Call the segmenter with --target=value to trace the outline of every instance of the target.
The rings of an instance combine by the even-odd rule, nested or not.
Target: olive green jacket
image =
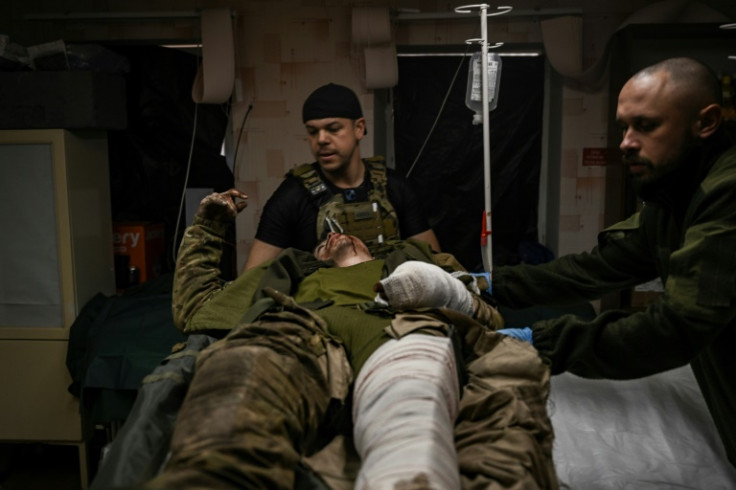
[[[252,320],[274,304],[264,291],[267,286],[289,296],[294,296],[302,279],[321,267],[331,267],[332,263],[316,260],[311,253],[295,249],[287,249],[274,259],[245,272],[233,281],[221,279],[220,262],[226,247],[232,246],[227,239],[234,223],[207,220],[195,215],[193,223],[186,230],[179,249],[173,287],[173,313],[175,326],[185,333],[206,333],[220,337],[240,322]],[[391,250],[384,258],[382,276],[386,277],[399,265],[408,260],[418,260],[433,263],[450,272],[464,269],[450,254],[434,253],[425,242],[410,240],[391,242]],[[488,326],[499,320],[494,310],[477,297],[474,297],[476,313],[475,319]],[[325,305],[302,305],[316,310]]]
[[[493,295],[500,304],[515,308],[541,304],[558,305],[589,300],[661,277],[665,292],[642,312],[605,311],[590,322],[569,315],[532,324],[533,344],[541,355],[550,361],[553,374],[569,371],[585,377],[622,379],[642,377],[690,363],[727,448],[731,462],[736,464],[736,357],[733,352],[736,345],[736,147],[725,150],[721,143],[711,143],[697,160],[673,178],[668,187],[646,202],[640,212],[600,233],[597,246],[590,252],[566,256],[545,264],[498,268],[493,275]]]

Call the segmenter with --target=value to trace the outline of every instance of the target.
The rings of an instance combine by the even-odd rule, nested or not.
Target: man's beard
[[[670,162],[661,166],[654,166],[649,160],[638,158],[628,158],[624,157],[624,163],[627,165],[640,165],[644,166],[649,170],[642,176],[632,175],[632,183],[636,192],[641,198],[645,199],[657,194],[666,184],[668,174],[672,173],[676,168],[680,166],[679,162]]]
[[[654,196],[664,189],[674,185],[681,184],[680,179],[687,178],[682,175],[689,165],[694,165],[697,163],[692,161],[693,155],[697,150],[697,146],[691,137],[688,141],[683,142],[682,148],[677,153],[677,158],[662,162],[658,165],[653,165],[651,161],[647,159],[636,157],[631,157],[623,156],[623,162],[627,165],[640,165],[644,166],[649,170],[641,176],[632,176],[633,187],[641,199],[648,199]]]

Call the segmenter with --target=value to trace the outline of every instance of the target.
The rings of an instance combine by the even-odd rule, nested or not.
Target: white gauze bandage
[[[458,377],[455,358],[450,339],[422,334],[410,334],[398,340],[391,339],[374,352],[363,366],[356,379],[353,402],[354,440],[356,449],[361,458],[361,466],[354,488],[360,490],[394,489],[413,482],[425,481],[433,489],[457,489],[461,486],[454,440],[454,422],[458,411],[459,395]]]
[[[380,281],[389,305],[398,310],[425,307],[445,307],[465,314],[469,316],[473,316],[473,302],[471,294],[460,280],[436,265],[419,261],[408,261],[400,265],[387,277]]]

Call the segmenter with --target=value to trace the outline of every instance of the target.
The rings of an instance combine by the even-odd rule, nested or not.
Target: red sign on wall
[[[604,166],[608,164],[608,156],[611,151],[607,148],[583,148],[582,166]]]

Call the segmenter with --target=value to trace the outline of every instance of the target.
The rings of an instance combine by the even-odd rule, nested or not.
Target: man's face
[[[689,154],[699,143],[694,131],[695,115],[686,107],[689,107],[668,81],[668,73],[660,71],[650,75],[640,76],[628,81],[621,90],[618,100],[617,119],[623,131],[623,137],[620,147],[623,152],[623,161],[628,166],[635,183],[641,192],[655,190],[662,179],[685,163]]]
[[[324,261],[333,260],[338,267],[342,267],[374,259],[363,241],[352,235],[330,232],[325,240],[318,244],[314,251],[314,256],[319,260]]]
[[[325,118],[323,119],[315,119],[306,121],[305,126],[307,130],[311,152],[323,170],[327,172],[336,172],[346,168],[357,151],[359,142],[364,137],[365,122],[363,118],[355,120],[344,118]]]

